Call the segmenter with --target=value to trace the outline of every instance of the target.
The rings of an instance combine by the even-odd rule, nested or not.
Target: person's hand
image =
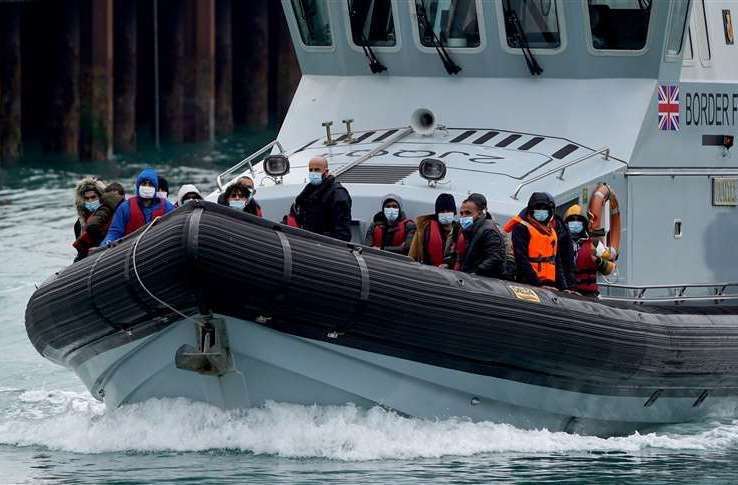
[[[448,269],[449,267],[448,265],[444,263],[445,264],[438,265],[439,268],[444,269]]]

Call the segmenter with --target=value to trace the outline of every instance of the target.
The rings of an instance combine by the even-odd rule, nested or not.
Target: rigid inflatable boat
[[[651,306],[597,301],[502,280],[474,277],[454,271],[421,265],[404,257],[315,235],[207,202],[190,203],[108,248],[62,271],[39,288],[27,306],[26,325],[32,344],[47,358],[76,371],[95,395],[113,406],[151,396],[181,396],[213,402],[226,407],[259,405],[265,401],[377,404],[414,416],[435,417],[462,416],[508,422],[520,426],[600,433],[619,433],[659,423],[679,422],[734,412],[738,387],[738,306]]]

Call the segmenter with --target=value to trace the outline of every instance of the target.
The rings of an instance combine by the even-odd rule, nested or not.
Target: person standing
[[[382,200],[380,212],[376,213],[367,231],[365,238],[365,245],[399,254],[408,255],[411,243],[416,231],[416,226],[414,222],[407,218],[401,204],[401,198],[394,194],[388,194]]]
[[[166,199],[155,197],[158,190],[158,175],[155,169],[147,168],[140,173],[136,180],[136,195],[118,206],[116,210],[106,236],[100,245],[110,245],[115,241],[135,231],[153,220],[170,212],[174,209],[173,205]]]
[[[575,256],[576,268],[575,272],[576,280],[575,290],[585,296],[597,297],[599,293],[597,278],[598,274],[609,275],[615,270],[616,266],[614,262],[613,251],[601,244],[595,244],[595,240],[589,236],[589,221],[587,215],[579,204],[575,204],[566,211],[564,218],[573,239],[572,245]]]
[[[351,211],[352,201],[349,193],[329,172],[327,158],[320,156],[310,158],[308,166],[308,184],[296,198],[294,206],[298,225],[308,231],[346,241],[351,241]]]

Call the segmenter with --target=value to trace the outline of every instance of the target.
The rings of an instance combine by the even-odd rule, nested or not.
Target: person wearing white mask
[[[447,254],[451,254],[452,250],[461,234],[461,227],[456,219],[457,211],[456,203],[452,194],[442,192],[435,201],[435,213],[416,217],[416,224],[417,230],[410,247],[409,256],[416,261],[424,264],[447,268],[454,264],[447,259]]]
[[[349,193],[329,172],[327,158],[320,156],[309,159],[308,170],[308,184],[297,197],[294,205],[298,223],[302,228],[311,232],[346,241],[351,241],[351,211],[352,201]]]
[[[256,192],[252,178],[247,176],[242,176],[227,187],[225,191],[219,196],[218,203],[259,217],[263,217],[262,209],[254,197]]]
[[[116,210],[106,236],[100,246],[109,246],[115,241],[135,231],[141,227],[149,223],[156,218],[174,210],[174,206],[167,200],[156,196],[159,181],[157,171],[151,168],[146,168],[136,178],[136,195],[121,203]]]
[[[394,194],[389,194],[382,199],[380,212],[376,213],[367,231],[364,244],[379,249],[399,254],[407,255],[417,227],[414,222],[406,217],[401,205],[401,198]]]
[[[454,252],[455,262],[454,269],[475,275],[490,277],[501,278],[505,275],[506,247],[505,238],[491,215],[487,211],[487,200],[482,194],[474,193],[463,201],[459,214],[459,220],[463,233],[463,237],[458,238],[464,242],[455,244]]]

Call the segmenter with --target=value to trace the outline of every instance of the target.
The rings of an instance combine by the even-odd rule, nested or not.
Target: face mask
[[[245,208],[246,202],[245,200],[239,199],[235,199],[233,200],[229,200],[229,206],[232,208],[242,210]]]
[[[439,223],[443,225],[450,224],[454,221],[454,213],[452,212],[446,212],[442,213],[438,213],[438,219]]]
[[[159,191],[161,192],[156,192],[156,196],[157,198],[166,199],[168,195],[168,193],[167,192],[163,192]]]
[[[549,211],[546,209],[537,209],[533,211],[533,218],[539,222],[546,222],[549,218]]]
[[[383,211],[386,219],[390,222],[392,222],[396,220],[399,216],[399,208],[395,208],[387,207],[383,209]]]
[[[87,211],[92,212],[96,211],[100,206],[100,201],[98,200],[97,200],[89,202],[85,202],[84,205]]]
[[[463,230],[464,229],[465,230],[472,226],[474,222],[474,220],[472,216],[464,216],[459,218],[459,222]]]
[[[149,199],[153,198],[156,193],[156,189],[154,187],[150,186],[140,186],[139,189],[139,195],[143,198]]]
[[[315,185],[319,185],[322,183],[323,179],[323,174],[319,172],[309,172],[308,175],[308,179],[310,184]]]
[[[583,222],[581,221],[570,221],[567,223],[569,229],[572,234],[578,234],[582,232],[583,232],[584,226]]]

